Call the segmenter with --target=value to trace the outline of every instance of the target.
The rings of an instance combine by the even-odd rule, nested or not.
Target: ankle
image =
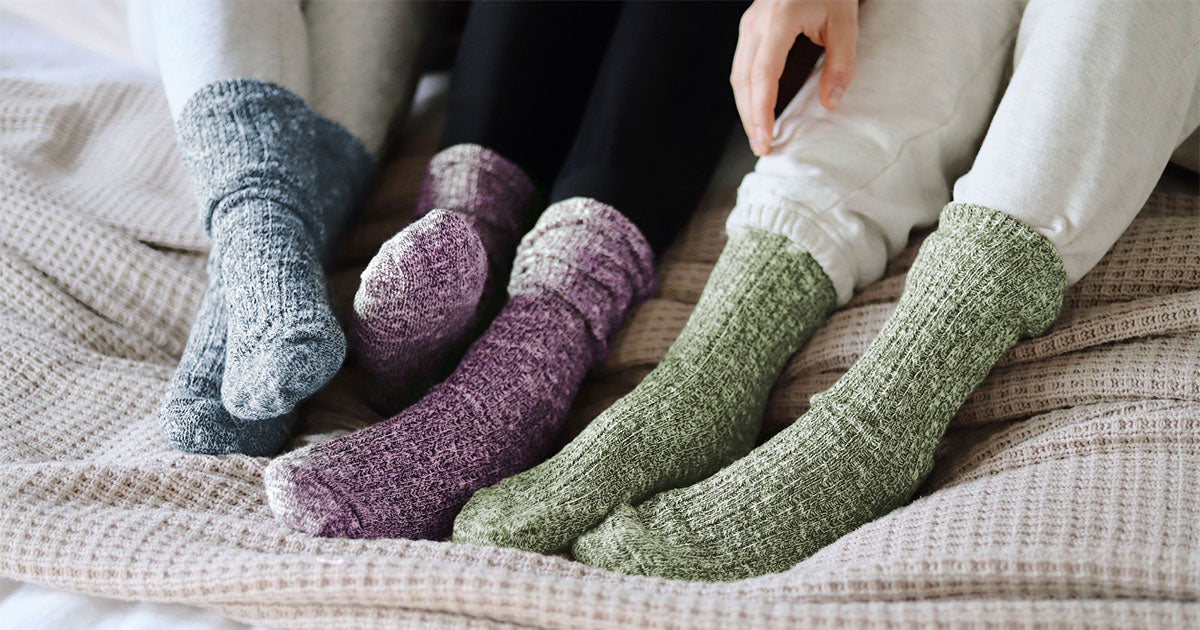
[[[944,210],[939,228],[924,243],[906,279],[904,296],[919,299],[935,302],[955,302],[972,311],[975,317],[1012,326],[1019,338],[1041,335],[1059,316],[1066,287],[1065,271],[1058,251],[1050,241],[1010,215],[981,206],[962,203],[951,203]]]
[[[655,282],[653,254],[647,242],[634,225],[614,208],[591,199],[573,198],[554,204],[542,216],[535,227],[523,240],[519,247],[508,289],[510,296],[543,293],[554,294],[571,308],[586,325],[598,361],[606,356],[609,339],[632,309],[651,295]]]

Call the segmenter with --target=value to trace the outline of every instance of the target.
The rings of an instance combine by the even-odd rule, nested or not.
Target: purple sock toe
[[[403,408],[449,374],[472,339],[497,309],[518,237],[524,232],[535,187],[517,166],[485,147],[464,143],[440,151],[430,161],[420,183],[416,212],[419,219],[386,242],[364,272],[350,320],[351,340],[373,382],[371,398],[377,408],[386,413]]]
[[[476,315],[487,275],[486,255],[475,231],[459,215],[436,209],[385,243],[363,272],[350,317],[349,329],[353,345],[372,380],[371,399],[378,409],[392,411],[414,400],[432,384],[447,375],[463,352],[469,336],[477,327]]]
[[[518,166],[486,147],[474,144],[460,144],[439,151],[429,162],[420,182],[415,213],[419,217],[439,208],[457,214],[473,228],[479,236],[489,261],[489,282],[485,289],[485,297],[498,296],[505,281],[516,243],[528,228],[535,195],[535,186]]]
[[[578,197],[551,206],[520,244],[508,288],[509,300],[483,335],[472,345],[453,374],[401,414],[349,435],[309,447],[272,463],[266,481],[273,511],[288,524],[306,531],[339,532],[333,535],[366,538],[389,537],[437,539],[447,537],[456,514],[474,491],[530,467],[539,461],[558,431],[587,368],[605,356],[609,339],[635,304],[648,297],[653,287],[653,255],[639,231],[612,207]],[[358,529],[344,525],[348,513],[355,517]]]
[[[274,459],[264,472],[264,480],[267,491],[269,505],[277,518],[293,529],[320,536],[331,537],[363,538],[362,529],[354,509],[348,502],[349,497],[328,484],[321,475],[320,466],[311,461],[311,446]]]

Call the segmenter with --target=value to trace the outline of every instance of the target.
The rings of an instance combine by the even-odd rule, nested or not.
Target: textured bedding
[[[173,452],[158,435],[155,411],[202,294],[204,241],[161,93],[151,85],[115,81],[74,87],[0,78],[0,465],[0,576],[108,597],[193,604],[241,620],[281,627],[792,627],[802,624],[1003,624],[1175,627],[1200,625],[1200,204],[1195,196],[1156,196],[1096,269],[1070,290],[1062,317],[1048,335],[1013,348],[953,421],[931,477],[913,503],[848,534],[789,571],[735,583],[698,584],[616,575],[556,557],[427,541],[317,539],[274,523],[260,483],[266,458],[197,456]],[[682,327],[719,252],[734,190],[728,187],[708,195],[684,235],[661,261],[658,295],[640,307],[619,334],[607,365],[594,370],[578,399],[564,440],[649,371]],[[810,396],[833,382],[864,349],[894,306],[917,239],[879,281],[837,312],[790,363],[770,399],[764,438],[804,411]],[[355,290],[358,272],[379,244],[406,223],[420,168],[434,147],[431,133],[407,140],[383,170],[379,190],[345,238],[330,279],[343,304]],[[365,405],[361,375],[352,363],[307,406],[297,445],[338,435],[378,419]]]

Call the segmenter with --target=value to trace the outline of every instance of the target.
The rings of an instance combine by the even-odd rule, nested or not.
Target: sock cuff
[[[717,275],[732,274],[743,274],[756,270],[778,276],[774,281],[783,284],[777,289],[801,288],[805,291],[817,294],[820,302],[830,304],[829,310],[836,301],[836,292],[829,276],[806,248],[791,239],[763,229],[748,227],[739,227],[729,231],[727,240],[713,273]]]
[[[830,314],[836,305],[836,291],[832,281],[821,266],[805,248],[788,238],[772,232],[752,227],[741,227],[733,229],[710,276],[696,310],[698,317],[710,317],[706,312],[709,301],[753,301],[756,307],[783,328],[777,332],[781,335],[798,335],[803,339]],[[803,341],[799,339],[793,345],[797,345]]]
[[[430,159],[420,181],[417,206],[415,212],[417,218],[436,208],[437,193],[434,189],[440,184],[437,175],[451,169],[461,167],[489,175],[515,199],[532,199],[536,188],[533,182],[519,166],[496,152],[482,145],[471,143],[461,143],[440,150]]]
[[[340,125],[316,113],[297,95],[271,82],[242,78],[215,82],[198,89],[188,100],[176,122],[181,157],[188,170],[200,201],[204,227],[211,235],[213,221],[227,204],[223,203],[241,193],[288,206],[303,220],[307,228],[323,243],[331,240],[328,228],[339,226],[349,208],[353,208],[370,181],[374,162],[364,145]]]
[[[1067,284],[1063,260],[1052,242],[1017,219],[1005,213],[975,204],[950,203],[943,211],[937,230],[926,239],[906,280],[906,291],[953,293],[969,292],[964,298],[975,302],[987,313],[1015,319],[1020,337],[1037,336],[1050,327],[1059,315]]]
[[[636,226],[616,209],[595,200],[577,197],[558,202],[544,212],[533,229],[523,238],[518,248],[508,288],[510,296],[549,292],[558,296],[574,308],[586,322],[599,359],[606,356],[608,340],[633,308],[652,294],[655,286],[654,257],[651,248]]]

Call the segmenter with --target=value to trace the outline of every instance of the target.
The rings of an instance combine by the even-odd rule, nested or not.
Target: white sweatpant
[[[936,223],[942,206],[952,199],[1006,212],[1048,238],[1061,253],[1069,283],[1077,281],[1097,263],[1141,209],[1175,148],[1200,124],[1200,3],[1193,0],[985,0],[870,0],[861,5],[858,71],[837,112],[826,112],[817,101],[817,70],[777,120],[771,154],[758,160],[755,170],[744,178],[727,227],[752,226],[785,235],[805,247],[829,274],[841,303],[882,275],[887,259],[905,247],[911,229]]]
[[[207,84],[231,78],[250,78],[274,82],[303,98],[318,113],[342,125],[377,155],[383,145],[390,120],[406,106],[411,95],[417,54],[428,22],[428,5],[420,2],[379,0],[129,0],[129,29],[137,51],[158,67],[172,114],[177,117],[190,96]]]

